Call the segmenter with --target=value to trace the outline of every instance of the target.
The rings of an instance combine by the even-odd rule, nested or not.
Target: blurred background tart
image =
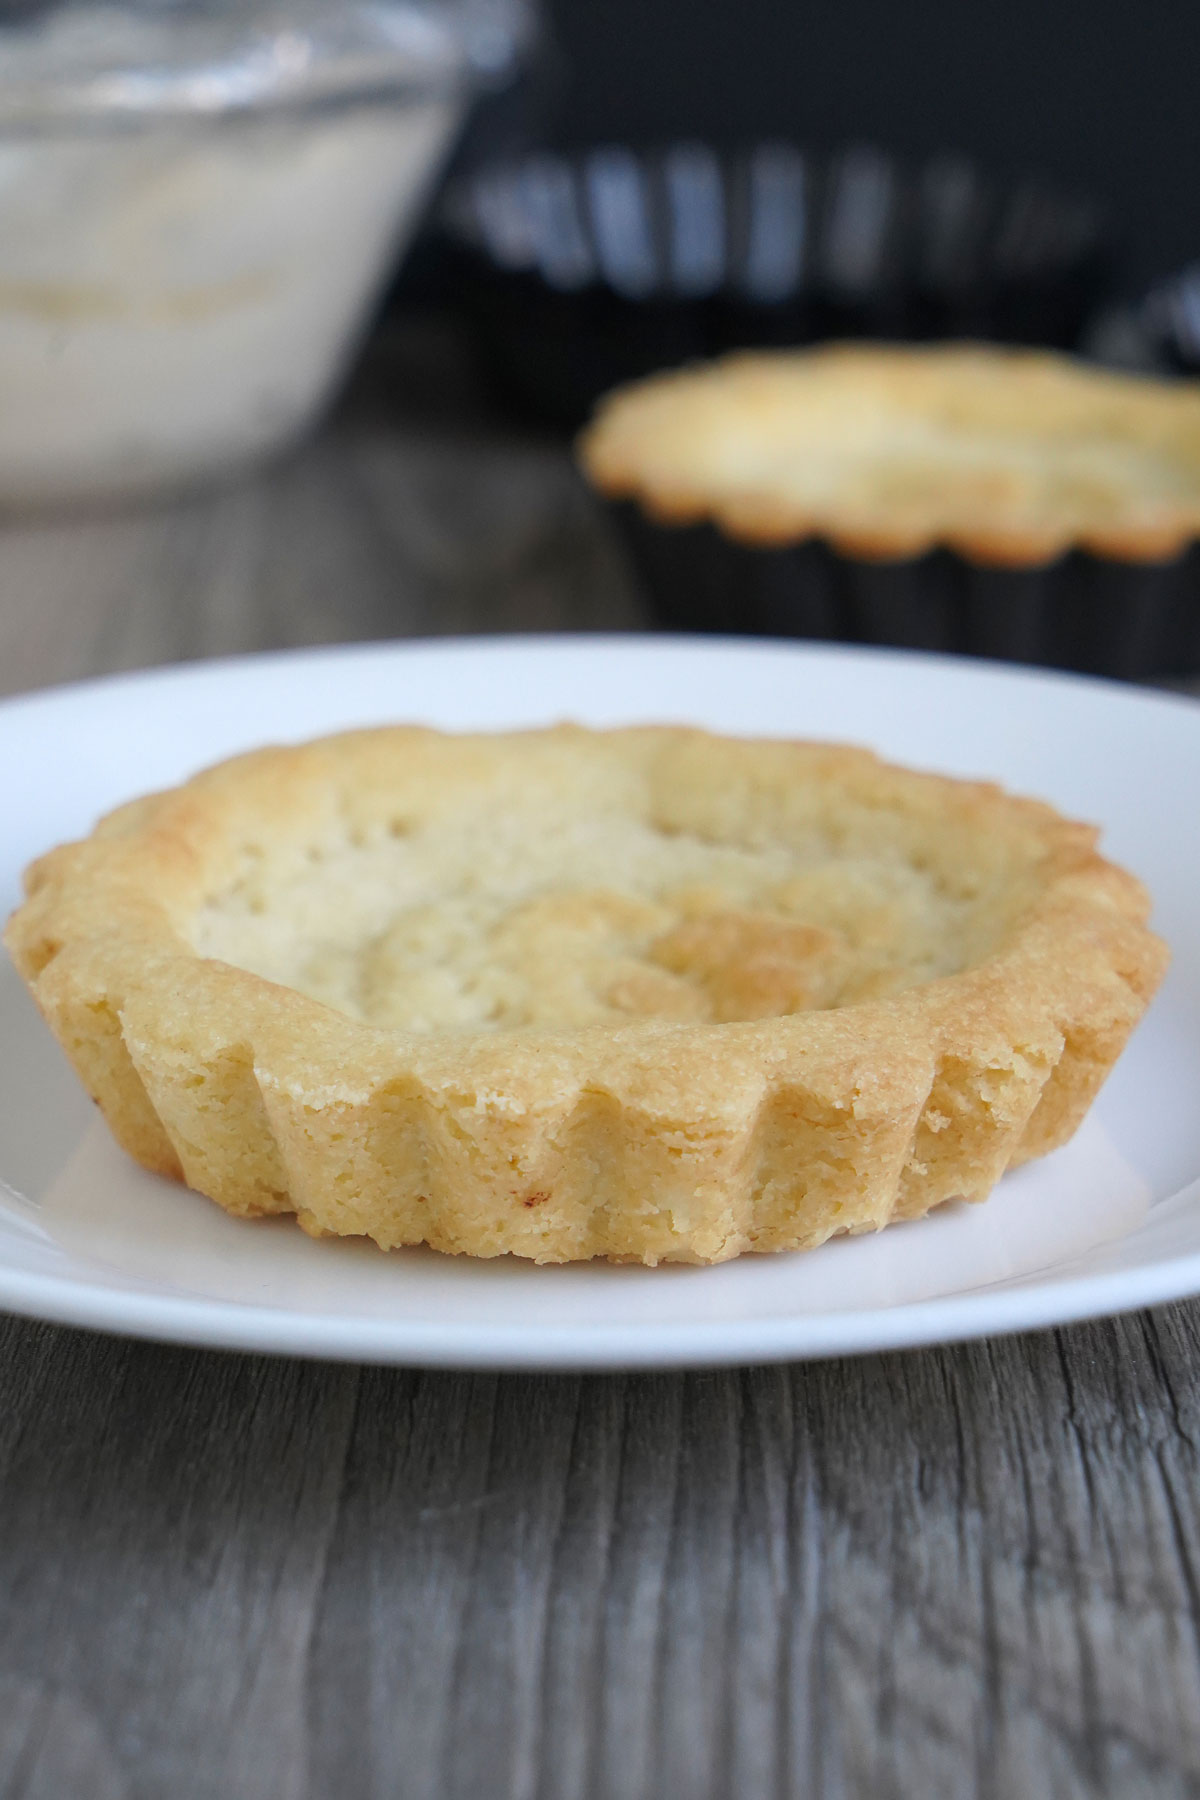
[[[1095,368],[1052,353],[977,345],[907,346],[859,344],[730,356],[625,387],[605,401],[580,441],[580,460],[590,481],[609,501],[659,621],[676,627],[824,637],[999,655],[1133,678],[1193,668],[1198,650],[1196,537],[1200,534],[1200,387]]]

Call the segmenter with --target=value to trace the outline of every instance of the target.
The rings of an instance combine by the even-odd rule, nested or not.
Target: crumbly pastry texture
[[[295,1212],[305,1229],[486,1256],[714,1262],[748,1251],[792,1250],[919,1215],[949,1198],[983,1199],[1006,1168],[1063,1143],[1075,1129],[1159,981],[1165,962],[1140,883],[1096,854],[1094,830],[993,787],[896,769],[853,747],[732,739],[666,726],[599,732],[568,726],[485,737],[394,727],[247,754],[110,814],[87,840],[55,849],[32,866],[5,939],[38,1004],[125,1150],[150,1169],[182,1179],[239,1216]]]
[[[777,546],[820,535],[852,558],[894,560],[946,545],[976,563],[1018,567],[1048,563],[1074,547],[1119,561],[1165,561],[1200,535],[1200,382],[1170,382],[1100,370],[1052,353],[976,346],[904,347],[838,345],[797,352],[742,353],[644,380],[611,394],[579,442],[583,469],[606,496],[632,499],[666,525],[711,521],[739,542]]]

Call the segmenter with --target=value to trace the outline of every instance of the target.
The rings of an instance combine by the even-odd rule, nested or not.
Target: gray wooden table
[[[1200,1303],[1030,1337],[818,1365],[684,1375],[538,1378],[361,1369],[158,1347],[13,1320],[0,1321],[0,1794],[31,1800],[477,1800],[701,1800],[705,1798],[1200,1795]],[[639,626],[638,606],[561,452],[481,425],[432,345],[377,352],[372,382],[316,444],[274,471],[223,491],[124,513],[0,526],[0,687],[12,692],[88,673],[262,647],[429,632]]]

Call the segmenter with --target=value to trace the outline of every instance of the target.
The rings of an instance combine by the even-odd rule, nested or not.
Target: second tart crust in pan
[[[964,345],[928,347],[845,344],[795,352],[744,352],[649,378],[611,393],[580,440],[580,459],[591,481],[609,498],[635,500],[649,517],[668,526],[710,520],[735,542],[767,548],[822,537],[848,558],[908,560],[944,545],[975,565],[1014,568],[1042,566],[1077,548],[1117,562],[1156,563],[1175,556],[1200,535],[1200,386],[1115,373],[1046,352]]]

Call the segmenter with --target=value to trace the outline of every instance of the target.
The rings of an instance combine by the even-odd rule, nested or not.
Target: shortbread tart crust
[[[461,738],[412,727],[362,732],[241,757],[110,814],[86,841],[57,848],[32,866],[5,939],[38,1004],[123,1147],[147,1168],[182,1179],[237,1215],[295,1212],[305,1229],[482,1256],[714,1262],[748,1251],[796,1249],[919,1215],[953,1196],[982,1200],[1007,1167],[1060,1145],[1075,1129],[1158,984],[1166,961],[1140,883],[1096,854],[1094,831],[993,787],[901,771],[849,747],[721,739],[673,727],[601,732],[559,729]]]
[[[1022,568],[1046,565],[1073,548],[1123,563],[1162,562],[1200,536],[1200,385],[1115,373],[1047,352],[968,345],[902,346],[846,344],[800,351],[742,352],[629,384],[608,396],[580,440],[580,459],[589,478],[608,498],[634,500],[651,519],[668,526],[711,521],[735,542],[762,547],[789,545],[820,536],[844,556],[867,561],[909,560],[943,545],[975,565]]]

